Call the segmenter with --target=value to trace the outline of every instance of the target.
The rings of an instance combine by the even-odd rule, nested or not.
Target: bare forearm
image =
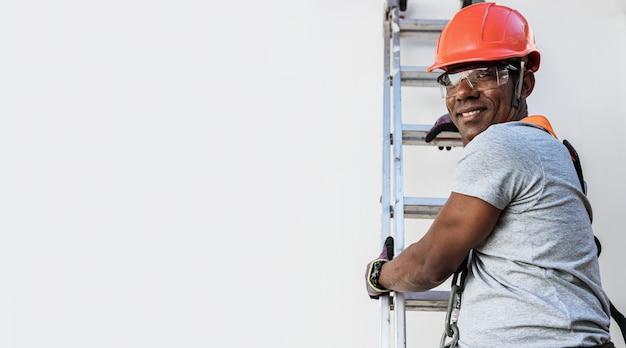
[[[410,246],[393,260],[388,262],[383,265],[379,279],[379,283],[386,288],[392,290],[402,292],[409,292],[426,291],[439,285],[445,281],[450,274],[439,275],[441,274],[435,274],[431,268],[427,266],[427,261],[422,256],[419,250],[420,246],[417,243]]]

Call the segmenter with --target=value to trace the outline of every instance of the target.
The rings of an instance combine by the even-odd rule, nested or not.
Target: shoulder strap
[[[537,115],[531,115],[533,116],[528,116],[520,120],[520,122],[525,122],[533,124],[542,128],[547,132],[554,136],[554,137],[558,139],[558,137],[554,131],[550,123],[546,117],[545,116]]]
[[[579,157],[576,151],[571,143],[565,139],[564,138],[563,143],[565,145],[569,152],[572,158],[573,163],[575,167],[583,192],[586,196],[587,193],[587,186],[585,181],[584,180],[582,168]]]

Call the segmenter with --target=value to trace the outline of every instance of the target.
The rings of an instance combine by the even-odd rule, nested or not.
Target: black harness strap
[[[587,194],[587,186],[585,180],[584,182],[582,167],[580,161],[580,159],[576,151],[569,141],[565,140],[564,138],[563,142],[570,154],[580,182],[582,190],[585,195]]]
[[[626,342],[626,319],[622,313],[617,310],[617,309],[609,299],[610,309],[610,313],[613,318],[618,325],[622,334],[622,336],[625,342]]]
[[[582,190],[585,195],[587,194],[587,186],[583,176],[582,167],[579,156],[574,148],[570,142],[564,139],[563,142],[570,154],[580,182]],[[626,319],[623,314],[619,311],[617,309],[609,299],[610,310],[610,314],[618,325],[622,334],[624,340],[626,343]],[[595,243],[597,247],[597,255],[599,258],[602,248],[601,244],[598,238],[594,236]],[[590,220],[592,217],[590,213]]]

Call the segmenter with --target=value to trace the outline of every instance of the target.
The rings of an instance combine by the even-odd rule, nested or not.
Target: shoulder
[[[546,145],[548,141],[559,141],[538,127],[520,122],[509,122],[491,126],[472,140],[464,149],[457,163],[457,174],[462,175],[470,175],[474,178],[478,175],[493,179],[494,182],[527,182],[531,180],[536,180],[543,171],[543,163],[542,154],[544,150],[552,147],[552,145]]]
[[[550,146],[550,143],[555,144],[560,142],[542,128],[530,123],[514,121],[492,125],[483,132],[475,137],[466,147],[467,152],[496,153],[514,153],[518,155],[533,153],[536,146]]]
[[[525,122],[513,121],[511,122],[501,123],[492,125],[486,130],[475,138],[493,141],[497,143],[507,140],[512,141],[510,140],[523,141],[534,136],[546,137],[545,136],[552,138],[552,136],[542,128],[534,124]]]
[[[482,199],[502,210],[514,200],[527,192],[540,192],[543,179],[543,161],[536,147],[541,146],[542,140],[537,142],[537,137],[552,136],[536,126],[523,124],[519,121],[493,125],[473,139],[464,149],[457,163],[454,175],[453,191]]]
[[[484,154],[488,153],[493,154],[501,153],[505,154],[512,152],[519,152],[527,149],[528,136],[526,128],[530,128],[519,122],[510,122],[506,123],[492,125],[480,134],[475,137],[464,149],[465,154],[477,153],[476,152]],[[538,129],[532,129],[533,132]]]

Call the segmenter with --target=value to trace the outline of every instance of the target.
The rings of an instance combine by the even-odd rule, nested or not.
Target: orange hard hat
[[[445,27],[440,35],[435,56],[435,63],[429,67],[428,72],[437,69],[447,70],[447,67],[455,64],[471,62],[502,60],[512,58],[528,56],[527,69],[534,72],[538,70],[540,61],[540,53],[536,47],[533,32],[526,19],[517,11],[508,7],[492,2],[485,2],[471,5],[463,8],[453,17]]]

